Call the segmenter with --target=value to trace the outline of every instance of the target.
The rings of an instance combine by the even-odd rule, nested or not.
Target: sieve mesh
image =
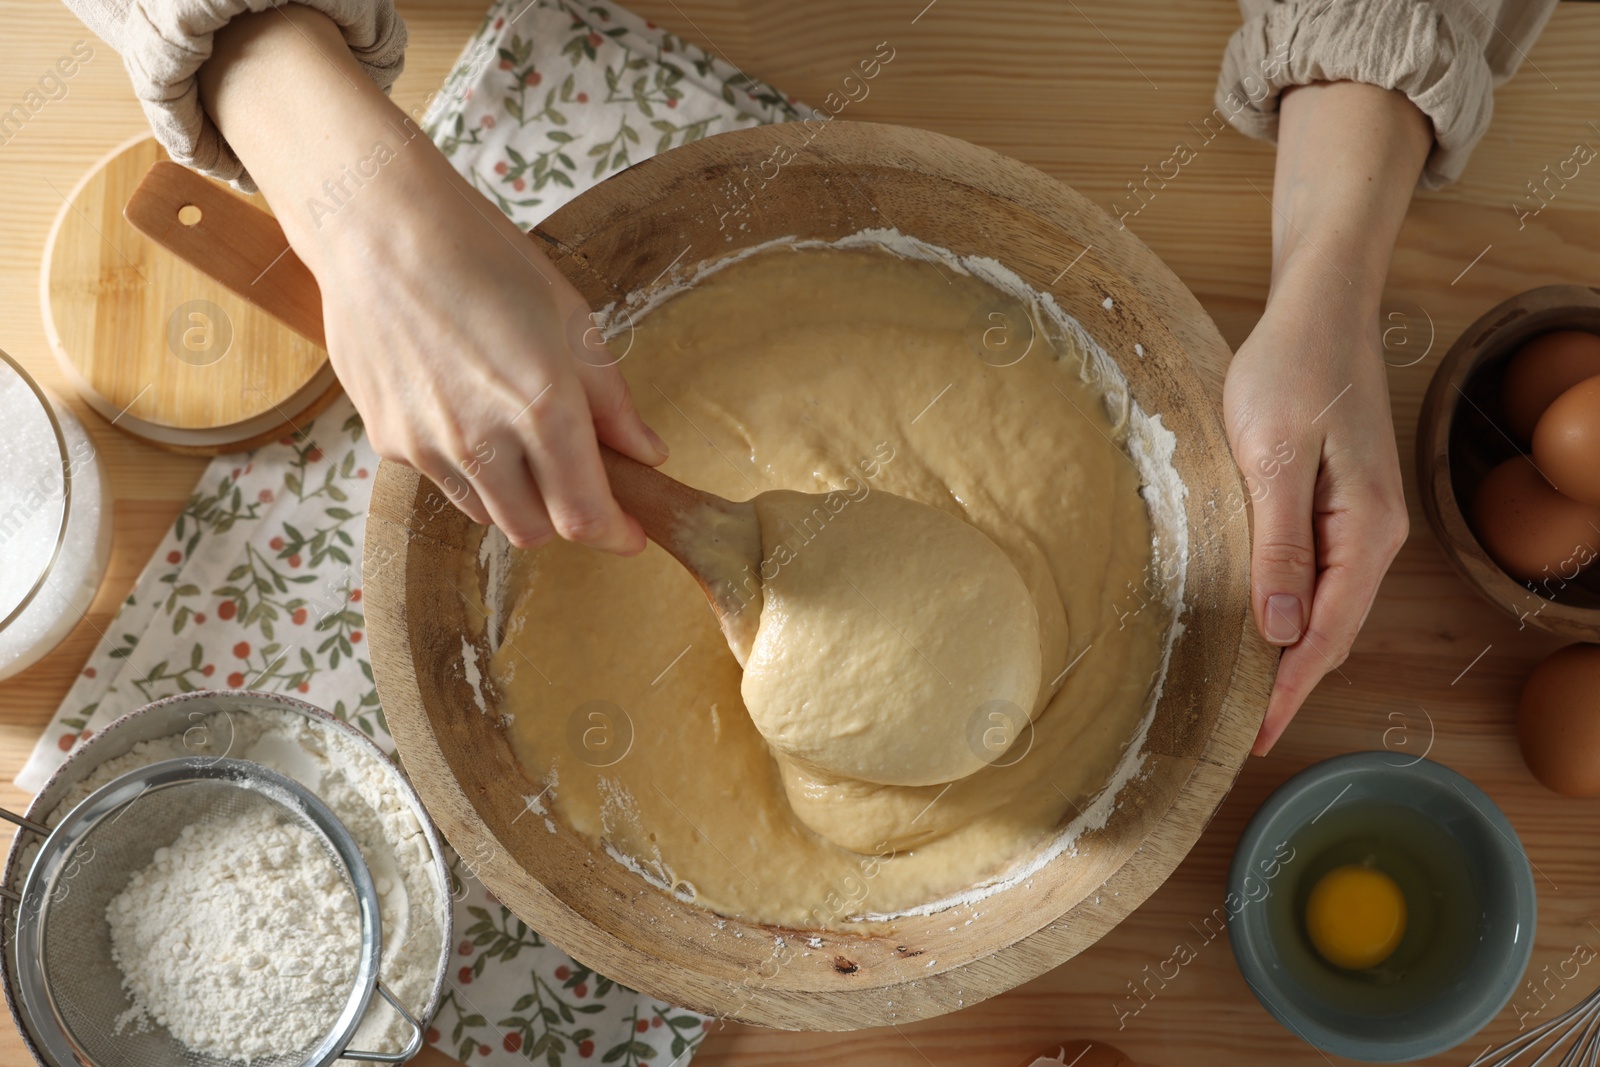
[[[237,1067],[241,1062],[190,1049],[158,1022],[137,1012],[123,984],[123,972],[113,957],[107,910],[135,873],[150,866],[158,849],[174,844],[185,826],[247,818],[268,819],[307,836],[317,847],[305,850],[327,864],[326,883],[330,888],[341,882],[351,890],[349,994],[328,1007],[324,1026],[263,1035],[274,1052],[248,1060],[250,1067],[291,1067],[323,1061],[344,1042],[365,1007],[372,980],[369,967],[360,966],[363,956],[376,960],[375,927],[363,917],[363,891],[348,862],[315,819],[300,787],[257,765],[231,760],[204,762],[229,766],[198,768],[196,760],[178,760],[137,771],[105,787],[98,796],[123,787],[118,802],[103,803],[34,894],[26,893],[18,929],[31,918],[37,926],[39,980],[61,1029],[83,1061],[96,1067]],[[191,959],[203,953],[234,956],[238,940],[220,945],[189,945]],[[265,892],[265,887],[241,882],[238,890],[247,896]],[[190,778],[172,764],[205,776]]]

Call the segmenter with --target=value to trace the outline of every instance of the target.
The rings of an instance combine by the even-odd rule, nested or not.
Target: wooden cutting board
[[[48,239],[41,275],[43,316],[50,345],[69,382],[91,408],[123,430],[176,451],[209,454],[253,448],[306,423],[340,392],[320,339],[292,329],[157,245],[123,219],[124,204],[151,165],[167,155],[153,139],[144,135],[122,145],[95,166],[66,197]],[[173,217],[174,228],[196,227],[205,221],[197,208]],[[219,183],[209,183],[219,196],[237,202],[240,197]],[[264,198],[247,198],[266,211]]]

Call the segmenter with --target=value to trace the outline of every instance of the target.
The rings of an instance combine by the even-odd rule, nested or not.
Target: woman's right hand
[[[586,302],[532,242],[452,168],[426,136],[365,77],[331,20],[307,7],[293,4],[236,18],[216,34],[213,55],[199,73],[203,103],[271,204],[294,249],[319,280],[329,355],[380,456],[412,465],[435,482],[471,519],[497,525],[514,544],[528,548],[558,536],[624,555],[644,549],[644,532],[615,502],[598,455],[600,442],[651,466],[665,459],[667,448],[640,418],[624,380],[592,325]]]
[[[384,458],[409,463],[435,482],[475,521],[497,525],[517,546],[533,547],[556,536],[627,555],[644,549],[644,533],[613,500],[596,441],[650,465],[663,461],[668,449],[640,417],[614,360],[592,327],[587,304],[530,240],[454,172],[425,138],[401,150],[417,156],[412,173],[379,176],[359,217],[326,219],[317,266],[329,352],[342,383],[364,417],[373,446]]]

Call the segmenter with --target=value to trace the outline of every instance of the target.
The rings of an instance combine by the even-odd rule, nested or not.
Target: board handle
[[[153,164],[124,207],[124,218],[147,237],[325,349],[326,345],[319,288],[314,276],[292,249],[276,219],[223,186],[175,162],[163,160]]]

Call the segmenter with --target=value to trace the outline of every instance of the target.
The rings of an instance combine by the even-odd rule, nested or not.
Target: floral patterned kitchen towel
[[[163,696],[205,688],[247,688],[289,693],[324,707],[393,751],[365,650],[362,590],[364,522],[377,461],[353,407],[343,398],[303,430],[250,454],[219,457],[212,464],[99,642],[16,782],[35,792],[76,745],[121,714]],[[725,130],[796,118],[793,101],[675,36],[603,0],[502,0],[491,8],[444,86],[419,121],[460,171],[525,229],[602,178],[659,151]],[[450,854],[451,865],[463,888],[456,902],[457,953],[441,1006],[427,1033],[428,1043],[467,1063],[510,1064],[529,1059],[555,1067],[591,1061],[626,1067],[683,1067],[712,1021],[638,994],[576,963],[514,917],[472,877],[473,857]]]
[[[609,3],[572,4],[554,0],[496,2],[449,79],[422,116],[422,126],[465,176],[525,230],[602,178],[651,155],[715,133],[799,117],[795,101],[676,36]]]

